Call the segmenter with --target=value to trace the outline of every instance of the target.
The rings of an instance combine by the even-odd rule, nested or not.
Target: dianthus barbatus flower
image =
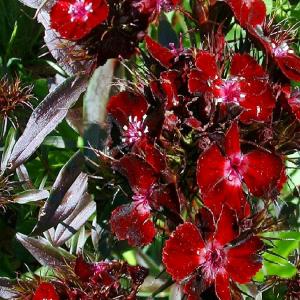
[[[127,146],[131,146],[143,138],[146,137],[149,130],[145,123],[146,115],[148,107],[148,103],[143,95],[136,94],[124,91],[116,95],[111,97],[108,103],[107,107],[107,111],[113,118],[117,123],[121,132],[121,140],[123,144]]]
[[[53,29],[57,31],[60,35],[62,37],[72,41],[81,39],[82,38],[91,32],[91,30],[103,22],[108,17],[109,9],[107,2],[104,0],[58,0],[52,8],[50,13],[51,21],[51,25]]]
[[[248,54],[234,54],[231,61],[230,76],[224,79],[221,74],[216,62],[215,55],[207,51],[201,51],[197,54],[195,63],[196,69],[192,70],[189,75],[189,89],[191,93],[199,92],[207,95],[205,96],[213,99],[222,105],[226,105],[232,103],[241,106],[244,110],[240,116],[240,120],[245,123],[249,123],[253,121],[267,121],[270,117],[275,106],[275,99],[272,94],[272,90],[268,82],[268,78],[267,74],[261,66]]]
[[[206,223],[209,228],[205,235],[201,231],[196,225],[188,222],[178,226],[166,243],[163,250],[163,261],[167,271],[175,281],[186,283],[185,290],[191,297],[188,299],[200,299],[201,293],[209,287],[213,285],[217,296],[219,300],[231,300],[231,296],[230,287],[232,283],[237,282],[242,284],[250,282],[252,277],[258,272],[262,265],[258,255],[263,246],[263,244],[259,238],[255,236],[250,236],[236,243],[232,242],[239,237],[238,228],[236,225],[236,216],[234,211],[224,206],[217,222],[214,222],[212,215],[208,211],[202,210],[201,214]],[[195,283],[196,278],[200,278],[199,284]]]
[[[54,5],[50,8],[50,27],[58,36],[58,40],[57,47],[52,50],[57,50],[57,56],[63,60],[69,59],[71,64],[89,62],[93,67],[104,64],[108,58],[128,58],[136,52],[138,44],[144,37],[149,24],[153,21],[160,12],[156,9],[151,9],[152,3],[146,3],[142,0],[71,0],[57,0]],[[49,46],[53,48],[53,42],[49,42]],[[156,8],[156,0],[153,4]],[[59,55],[60,50],[63,54]]]
[[[239,129],[237,122],[234,122],[229,129],[225,137],[224,152],[214,143],[200,155],[197,164],[197,180],[204,203],[207,206],[218,216],[224,203],[225,203],[237,211],[241,217],[249,214],[249,206],[246,200],[243,190],[243,184],[245,184],[250,193],[255,196],[268,198],[270,194],[275,194],[271,191],[277,190],[284,166],[281,158],[275,154],[260,150],[254,150],[245,154],[241,152]]]
[[[224,1],[231,7],[235,17],[242,27],[248,31],[254,39],[258,40],[264,48],[265,52],[274,60],[279,68],[285,76],[291,80],[300,81],[300,57],[295,54],[293,50],[284,39],[280,37],[285,30],[279,31],[275,36],[271,36],[263,31],[263,26],[266,19],[266,4],[261,0],[228,0]]]
[[[130,245],[135,246],[142,246],[151,243],[156,233],[156,229],[152,220],[152,212],[155,210],[159,211],[164,208],[177,213],[179,209],[179,204],[177,195],[173,185],[167,183],[165,184],[159,183],[159,179],[165,168],[165,163],[162,154],[150,144],[142,145],[142,149],[136,145],[135,151],[139,153],[139,148],[145,155],[144,160],[140,155],[134,154],[128,154],[123,157],[115,164],[115,168],[128,179],[129,184],[133,192],[132,198],[132,202],[128,204],[124,204],[116,208],[112,213],[110,221],[112,231],[116,235],[119,240],[127,240]]]
[[[86,262],[81,255],[76,260],[67,266],[55,267],[53,275],[46,280],[37,277],[32,280],[22,281],[21,279],[16,287],[16,292],[20,295],[20,299],[45,300],[88,300],[95,299],[99,300],[116,299],[131,300],[136,299],[136,295],[140,286],[144,281],[149,272],[146,268],[139,266],[131,266],[127,263],[122,261],[112,261]],[[126,280],[126,285],[123,284]]]

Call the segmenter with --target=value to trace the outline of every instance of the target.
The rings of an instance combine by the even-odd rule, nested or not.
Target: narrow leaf
[[[27,203],[39,201],[45,199],[49,197],[49,192],[46,190],[29,190],[22,192],[13,196],[14,203],[15,202],[19,204],[27,204]]]
[[[61,223],[57,226],[53,243],[58,246],[63,244],[74,234],[81,228],[89,218],[96,210],[96,203],[92,200],[90,195],[86,194],[82,200],[78,204],[74,210],[69,217],[68,217]]]
[[[83,76],[76,77],[74,76],[67,79],[61,84],[41,102],[33,112],[22,135],[16,143],[13,149],[9,162],[12,171],[30,157],[41,144],[47,135],[56,128],[56,127],[65,117],[69,109],[78,99],[87,86],[87,77]]]
[[[14,285],[13,281],[8,278],[1,277],[0,280],[0,298],[3,299],[14,299],[18,295],[16,291],[14,291]]]
[[[27,236],[17,232],[16,236],[17,240],[26,248],[39,263],[44,266],[48,266],[52,267],[65,265],[66,261],[71,261],[75,258],[69,253],[61,248],[53,247],[47,240],[43,238],[35,239]]]
[[[87,174],[81,173],[74,182],[62,198],[58,197],[49,197],[45,205],[41,210],[38,222],[36,226],[33,231],[33,234],[39,234],[48,229],[56,225],[66,219],[73,211],[78,203],[86,192],[87,188],[88,178]],[[57,194],[59,195],[59,191]]]

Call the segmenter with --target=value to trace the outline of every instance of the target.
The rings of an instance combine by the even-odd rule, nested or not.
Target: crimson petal
[[[260,78],[266,77],[267,75],[264,69],[257,62],[257,61],[248,54],[244,53],[244,54],[235,53],[232,59],[230,73],[233,76],[238,76],[243,77],[247,79]]]
[[[132,151],[135,153],[145,157],[145,161],[154,169],[157,174],[160,174],[166,167],[166,162],[165,155],[162,154],[153,144],[149,143],[148,139],[144,138],[134,144]]]
[[[155,171],[148,163],[139,156],[134,154],[129,154],[122,157],[114,166],[121,174],[127,178],[130,185],[133,191],[141,193],[148,191],[150,187],[154,184],[157,179]]]
[[[275,57],[275,59],[277,63],[284,75],[288,77],[291,80],[298,81],[299,83],[300,79],[300,57],[292,53],[288,53],[285,55]]]
[[[34,295],[33,300],[59,300],[60,298],[55,289],[54,285],[50,283],[45,282],[41,282],[43,283],[40,283],[36,290]]]
[[[210,89],[207,83],[207,81],[203,73],[198,70],[194,69],[192,69],[189,74],[188,84],[188,88],[190,93],[204,93],[209,91]]]
[[[151,204],[158,209],[162,207],[164,207],[170,210],[171,211],[178,213],[180,211],[180,207],[179,198],[174,184],[170,184],[166,185],[159,185],[159,187],[155,189],[151,195]]]
[[[197,69],[201,72],[205,80],[213,80],[217,78],[218,76],[218,69],[214,55],[206,51],[200,51],[197,55],[195,64]]]
[[[253,151],[245,155],[240,170],[243,176],[243,178],[249,190],[253,195],[258,197],[263,196],[267,196],[269,192],[273,189],[277,189],[277,186],[282,174],[283,164],[282,160],[279,156],[263,151],[256,150],[258,151]]]
[[[229,300],[231,299],[230,290],[230,285],[229,278],[227,273],[218,273],[216,277],[215,284],[215,286],[216,294],[219,300]]]
[[[250,80],[246,82],[241,82],[240,87],[241,85],[241,92],[245,94],[245,98],[240,100],[239,105],[246,110],[241,114],[240,119],[244,123],[249,123],[253,121],[253,120],[263,122],[269,120],[272,114],[273,110],[275,106],[275,98],[273,97],[271,88],[266,82],[255,80]]]
[[[224,172],[225,168],[225,164],[227,160],[222,154],[220,150],[216,144],[214,144],[205,151],[203,153],[199,158],[197,164],[197,182],[200,189],[200,192],[203,196],[213,189],[217,183],[218,183],[224,178],[225,174]]]
[[[257,25],[261,25],[264,21],[266,17],[266,7],[263,1],[261,0],[227,0],[227,2],[230,6],[236,18],[242,27],[256,27]]]
[[[128,120],[129,116],[136,117],[140,121],[146,113],[148,108],[147,100],[141,95],[128,92],[125,91],[111,97],[107,105],[107,112],[111,114],[122,126],[128,124]]]
[[[122,205],[116,208],[112,213],[110,221],[112,232],[116,235],[119,240],[127,240],[129,245],[138,247],[146,245],[151,243],[156,233],[154,225],[150,218],[150,211],[141,204],[139,203],[131,203]]]
[[[77,276],[82,280],[80,281],[86,282],[88,281],[90,277],[94,274],[94,267],[93,265],[86,262],[84,260],[81,255],[76,259],[74,271]]]
[[[172,52],[172,51],[167,48],[162,46],[158,43],[148,36],[146,36],[145,39],[146,45],[148,50],[152,57],[158,61],[162,66],[166,67],[170,67],[175,56]]]
[[[180,74],[179,72],[175,70],[171,70],[171,71],[162,72],[160,78],[162,87],[167,97],[167,109],[171,109],[173,106],[177,106],[178,104],[178,89],[180,85]]]
[[[220,245],[224,245],[235,239],[238,235],[237,217],[235,212],[231,209],[229,209],[227,205],[224,205],[219,219],[217,223],[216,230],[214,237],[215,240],[219,242]]]
[[[225,179],[220,182],[208,193],[204,196],[203,201],[206,207],[208,207],[213,213],[216,218],[220,216],[222,209],[224,204],[228,205],[231,209],[235,210],[239,218],[242,219],[250,215],[250,207],[247,201],[241,185],[232,185]]]
[[[216,227],[214,215],[212,211],[206,207],[202,207],[197,215],[195,219],[196,225],[200,230],[204,240],[206,241],[212,238],[216,230]]]
[[[240,139],[239,130],[237,122],[233,122],[233,123],[229,129],[228,130],[225,139],[225,148],[226,156],[230,157],[233,156],[239,156],[241,155],[240,144]]]
[[[241,284],[248,283],[251,279],[259,270],[262,266],[262,264],[257,253],[262,249],[263,245],[262,241],[257,237],[250,237],[249,239],[239,245],[228,250],[227,256],[228,264],[226,268],[230,277],[235,281]]]
[[[163,263],[165,264],[167,271],[172,277],[175,280],[179,281],[183,279],[194,272],[201,263],[201,252],[204,247],[204,243],[199,231],[196,226],[191,223],[185,223],[178,226],[171,236],[166,242],[163,251]]]

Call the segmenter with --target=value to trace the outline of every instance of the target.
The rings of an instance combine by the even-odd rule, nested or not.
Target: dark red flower
[[[148,132],[148,128],[144,122],[146,117],[148,106],[146,99],[141,95],[135,94],[125,91],[111,97],[108,103],[107,107],[107,111],[117,122],[121,126],[122,142],[127,145],[131,145],[144,137]]]
[[[132,190],[134,194],[132,197],[133,202],[129,204],[125,204],[116,208],[112,213],[111,219],[110,221],[112,230],[116,235],[119,240],[128,240],[129,245],[138,246],[146,245],[150,243],[154,237],[156,232],[152,221],[150,212],[151,210],[150,201],[153,186],[157,179],[154,169],[140,157],[132,154],[129,154],[120,159],[116,166],[117,170],[127,178]]]
[[[142,246],[151,243],[156,233],[152,217],[152,211],[164,208],[177,213],[179,210],[179,202],[175,187],[171,184],[163,184],[158,182],[160,177],[164,172],[165,162],[161,153],[154,147],[142,145],[140,149],[138,143],[133,150],[136,151],[142,151],[144,158],[135,154],[128,154],[122,157],[115,165],[116,170],[126,177],[133,193],[131,203],[122,205],[116,208],[112,213],[110,221],[112,230],[116,235],[119,240],[127,240],[130,245],[135,246]]]
[[[215,102],[224,105],[231,103],[241,106],[244,110],[240,116],[240,120],[245,123],[256,121],[267,121],[270,117],[275,106],[275,100],[267,80],[267,74],[259,64],[251,57],[247,54],[237,54],[233,55],[229,78],[223,79],[218,68],[214,55],[206,51],[201,51],[197,54],[195,64],[197,69],[192,70],[189,75],[189,91],[193,93],[197,92],[206,94],[208,97],[213,98]]]
[[[72,288],[72,281],[68,282],[68,293],[71,300],[73,295],[77,300],[81,295],[85,297],[79,299],[113,299],[117,298],[124,299],[134,299],[138,288],[143,282],[148,273],[148,270],[139,266],[130,266],[126,263],[121,261],[108,261],[108,260],[96,262],[85,262],[81,256],[76,259],[74,270],[80,281],[80,290],[76,287]],[[122,279],[128,280],[128,284],[125,288],[121,283]]]
[[[98,25],[105,21],[108,16],[109,10],[108,6],[105,0],[58,0],[54,5],[51,10],[50,14],[51,22],[51,27],[59,33],[62,37],[73,41],[78,40],[82,38],[88,34]]]
[[[197,165],[197,180],[201,195],[205,204],[209,207],[218,215],[223,204],[226,203],[242,215],[249,210],[242,189],[242,185],[244,182],[250,193],[258,197],[262,197],[267,196],[270,191],[276,189],[283,167],[283,163],[280,157],[274,154],[261,150],[255,150],[245,154],[241,153],[239,131],[237,122],[234,122],[225,136],[224,155],[217,145],[213,144],[199,157]]]
[[[50,283],[46,282],[41,282],[34,293],[33,300],[60,300],[60,298],[55,289],[54,285]]]
[[[213,218],[206,216],[207,220],[214,229],[205,239],[198,228],[193,223],[185,223],[178,226],[166,243],[163,252],[163,261],[168,272],[174,280],[179,281],[188,280],[190,285],[195,279],[200,274],[202,283],[198,289],[201,294],[203,288],[214,285],[217,297],[221,300],[230,300],[230,279],[242,284],[249,282],[262,265],[258,257],[258,253],[262,248],[263,244],[258,237],[250,236],[236,244],[231,243],[238,237],[238,233],[236,224],[237,220],[234,211],[224,206],[217,223],[213,223]]]

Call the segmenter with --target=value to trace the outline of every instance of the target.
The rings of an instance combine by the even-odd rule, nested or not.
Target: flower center
[[[274,44],[276,43],[272,43],[272,47],[273,53],[275,57],[281,57],[287,55],[289,53],[293,53],[293,50],[289,49],[289,47],[287,43],[285,42],[279,45]]]
[[[79,21],[81,22],[85,22],[88,20],[89,16],[89,14],[93,12],[92,6],[94,5],[91,2],[87,3],[86,4],[86,0],[76,0],[76,2],[75,3],[70,5],[68,12],[71,17],[71,22]]]
[[[225,267],[227,259],[226,254],[226,250],[218,243],[214,241],[209,243],[208,243],[205,250],[204,261],[202,265],[202,270],[204,277],[207,281],[213,281],[218,273],[224,273],[225,271]]]
[[[240,154],[235,154],[237,155],[233,155],[226,161],[224,171],[224,177],[227,178],[227,179],[231,185],[238,186],[240,185],[242,180],[241,175],[239,171],[243,158],[242,157]]]
[[[240,89],[240,85],[238,81],[234,79],[229,79],[227,80],[221,80],[221,82],[218,82],[214,84],[214,88],[213,89],[215,97],[217,102],[226,103],[237,103],[244,98],[245,98],[245,94],[242,93]]]
[[[137,203],[137,208],[138,206],[139,211],[143,211],[145,210],[149,211],[151,209],[149,203],[149,196],[151,192],[150,193],[150,189],[149,191],[143,194],[137,193],[136,193],[132,196],[132,200]]]
[[[136,142],[142,138],[145,134],[149,132],[148,127],[144,125],[144,121],[146,117],[146,115],[144,115],[142,120],[138,120],[137,116],[133,117],[129,116],[128,122],[129,120],[128,125],[124,125],[123,128],[122,142],[126,144],[130,145]]]

